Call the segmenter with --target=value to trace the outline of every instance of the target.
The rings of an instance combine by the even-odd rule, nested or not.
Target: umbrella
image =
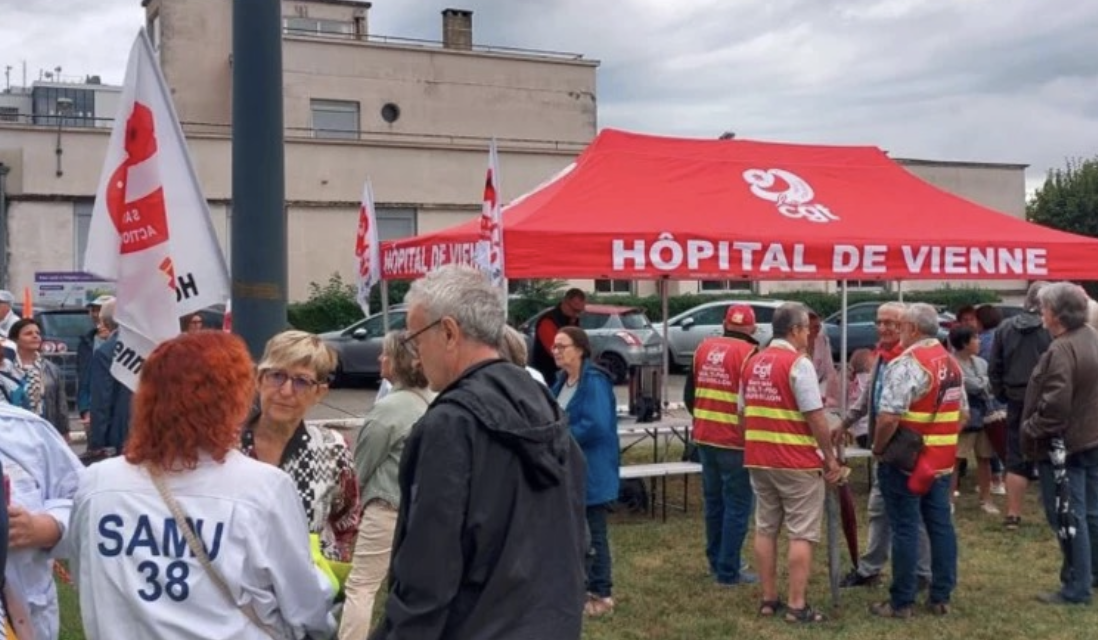
[[[858,566],[859,554],[858,527],[857,514],[853,492],[848,480],[849,467],[845,467],[844,476],[836,488],[839,504],[842,528],[848,551],[853,566]],[[841,445],[839,451],[840,463],[846,465]]]
[[[829,489],[826,494],[826,507],[828,542],[828,566],[832,605],[835,607],[839,606],[840,594],[841,562],[837,538],[838,522],[837,492]]]
[[[1066,449],[1064,439],[1056,436],[1050,440],[1050,459],[1055,487],[1055,493],[1054,504],[1056,516],[1056,533],[1064,553],[1065,566],[1072,567],[1072,544],[1078,523],[1075,514],[1071,511],[1070,490],[1070,485],[1066,469]]]

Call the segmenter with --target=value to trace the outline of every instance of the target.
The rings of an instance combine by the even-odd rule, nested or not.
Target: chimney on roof
[[[442,10],[443,22],[443,48],[468,51],[472,49],[472,11],[452,8]]]

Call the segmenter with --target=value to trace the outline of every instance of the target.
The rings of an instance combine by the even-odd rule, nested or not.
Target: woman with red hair
[[[248,458],[236,450],[240,426],[248,413],[255,390],[255,373],[249,353],[239,336],[211,331],[185,334],[159,345],[143,364],[134,402],[130,436],[123,455],[88,468],[76,497],[69,530],[86,636],[91,639],[125,637],[194,639],[218,637],[262,640],[330,634],[334,629],[325,579],[311,561],[308,527],[292,480],[279,469]]]

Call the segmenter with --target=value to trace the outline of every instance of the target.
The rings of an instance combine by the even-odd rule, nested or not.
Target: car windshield
[[[45,313],[38,318],[42,326],[43,337],[58,339],[77,339],[92,330],[94,326],[89,315],[85,313]]]
[[[634,330],[651,328],[650,322],[646,316],[642,311],[634,311],[621,314],[620,319],[623,327],[627,329],[634,329]]]

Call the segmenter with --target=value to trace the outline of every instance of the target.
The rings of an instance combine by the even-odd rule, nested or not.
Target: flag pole
[[[388,281],[383,278],[380,282],[380,294],[382,310],[383,329],[387,334],[390,329],[389,304],[389,296]]]

